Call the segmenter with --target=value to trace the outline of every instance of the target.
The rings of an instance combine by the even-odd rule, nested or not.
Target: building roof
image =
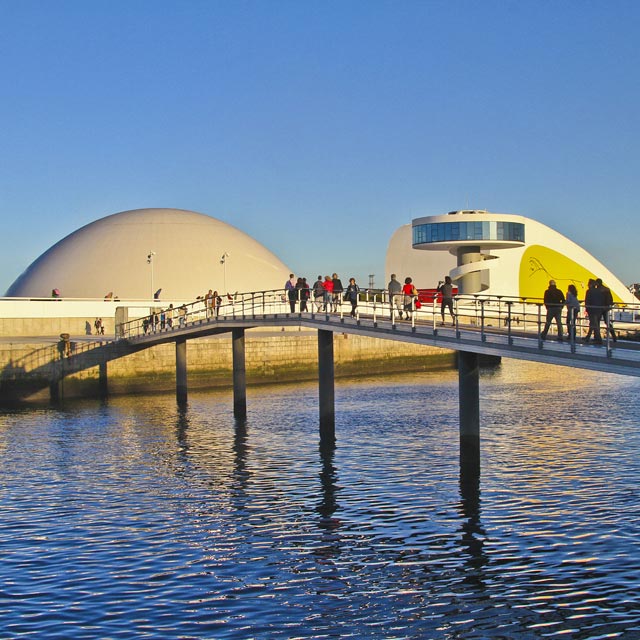
[[[194,299],[212,289],[221,292],[250,291],[280,288],[290,272],[289,268],[260,243],[235,227],[210,216],[195,212],[168,208],[150,208],[120,212],[97,220],[77,230],[58,242],[36,259],[10,287],[5,295],[20,297],[49,297],[54,289],[59,289],[62,297],[87,298],[101,298],[110,293],[122,299],[140,298],[149,299],[159,288],[161,299]]]

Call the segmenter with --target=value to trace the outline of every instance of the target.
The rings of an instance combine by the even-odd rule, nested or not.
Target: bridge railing
[[[419,305],[414,298],[405,306],[407,299],[401,296],[400,308],[390,304],[390,296],[386,290],[361,290],[354,316],[357,321],[362,315],[377,321],[388,321],[393,324],[429,325],[435,331],[447,323],[458,331],[465,327],[479,330],[483,340],[485,333],[496,332],[539,336],[547,316],[543,298],[530,298],[481,295],[456,295],[453,300],[454,314],[452,319],[447,308],[442,318],[440,300],[434,299],[432,303]],[[288,292],[280,289],[237,293],[213,299],[202,298],[176,307],[158,307],[150,314],[124,323],[118,327],[118,337],[128,338],[161,332],[168,332],[185,327],[232,318],[251,318],[286,314],[291,315],[338,316],[342,319],[351,313],[351,304],[341,297],[326,296],[315,298],[311,290],[296,290],[290,298]],[[607,309],[609,319],[629,336],[640,332],[640,302],[636,304],[616,304]],[[576,333],[572,340],[579,340],[589,332],[589,321],[583,302],[576,320]],[[566,335],[566,309],[562,310],[563,331]],[[555,336],[555,322],[550,328],[550,335]]]

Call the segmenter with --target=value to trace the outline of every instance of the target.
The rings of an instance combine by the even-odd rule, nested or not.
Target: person
[[[180,328],[184,328],[186,324],[187,313],[187,309],[186,304],[182,304],[179,308],[179,324]]]
[[[54,288],[53,290],[52,288],[52,298],[56,298],[57,299],[61,297],[61,294],[59,289],[58,288]]]
[[[418,293],[416,287],[413,285],[411,277],[406,277],[402,288],[404,308],[405,313],[408,320],[412,319],[412,313],[414,306],[414,301],[417,297]]]
[[[402,291],[402,285],[397,279],[396,274],[391,274],[387,289],[389,297],[390,309],[391,318],[393,319],[394,309],[397,311],[401,320],[403,316]]]
[[[566,302],[567,312],[566,319],[567,331],[569,338],[569,340],[575,342],[576,336],[576,324],[580,309],[580,303],[578,299],[578,294],[575,286],[572,282],[568,287],[566,295]]]
[[[284,288],[289,302],[290,308],[291,313],[295,313],[295,310],[297,298],[297,294],[296,287],[297,281],[293,273],[289,275],[289,279],[285,283]]]
[[[557,337],[558,342],[563,340],[563,332],[561,314],[562,316],[562,310],[565,304],[565,297],[561,290],[557,288],[555,280],[549,280],[549,286],[545,292],[543,298],[546,309],[546,318],[544,327],[541,333],[541,339],[545,340],[551,324],[555,320],[558,334]]]
[[[222,299],[217,290],[215,290],[212,295],[212,304],[215,310],[215,315],[216,319],[219,316]]]
[[[96,335],[104,335],[104,328],[103,323],[101,318],[96,318],[94,325],[96,333]]]
[[[167,310],[167,325],[169,328],[173,328],[174,308],[172,302]]]
[[[70,357],[72,349],[71,350],[70,333],[60,333],[60,340],[58,344],[58,348],[61,358],[66,357]]]
[[[342,296],[344,290],[343,285],[337,273],[333,273],[332,276],[333,287],[332,294],[332,311],[336,312],[341,304]]]
[[[300,303],[300,312],[307,312],[307,302],[310,297],[310,288],[307,282],[306,277],[303,277],[299,279],[300,281],[299,293]]]
[[[351,311],[350,313],[351,317],[356,317],[356,310],[358,302],[358,295],[360,290],[356,282],[355,278],[351,277],[345,293],[345,297],[351,304]]]
[[[204,297],[205,301],[206,317],[209,318],[213,315],[213,292],[210,288],[207,293]]]
[[[313,286],[313,292],[316,311],[320,311],[323,305],[325,290],[323,285],[322,276],[319,274]]]
[[[599,320],[598,322],[603,321],[605,325],[605,337],[608,332],[615,343],[618,340],[610,318],[610,312],[614,302],[610,289],[604,285],[602,279],[597,278],[595,282],[595,287],[601,291],[602,307]]]
[[[327,312],[330,310],[330,306],[332,297],[333,289],[333,281],[330,275],[326,275],[323,284],[324,291],[323,302],[324,303],[323,310]]]
[[[444,282],[440,281],[437,289],[440,293],[442,297],[441,304],[441,312],[442,322],[444,325],[445,319],[445,309],[448,308],[452,319],[452,324],[455,324],[455,316],[453,308],[453,286],[451,277],[447,275],[445,278]]]
[[[589,328],[587,333],[582,342],[588,343],[593,333],[594,344],[602,344],[602,340],[600,330],[600,318],[602,310],[602,291],[596,288],[596,283],[595,279],[589,279],[587,290],[585,296],[585,306],[589,322]]]

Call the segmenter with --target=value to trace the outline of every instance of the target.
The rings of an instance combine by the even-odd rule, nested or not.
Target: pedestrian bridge
[[[437,300],[413,309],[401,318],[398,310],[392,308],[384,292],[364,292],[352,317],[350,304],[339,301],[334,307],[310,300],[287,301],[280,291],[262,291],[231,295],[219,305],[200,299],[190,303],[163,306],[157,300],[145,305],[123,305],[116,310],[116,335],[88,341],[61,340],[48,354],[39,354],[39,364],[22,363],[12,372],[2,371],[1,385],[20,385],[21,377],[41,373],[40,380],[48,378],[52,398],[58,398],[62,379],[70,374],[93,367],[99,367],[101,383],[105,394],[107,387],[107,362],[164,343],[176,343],[176,394],[179,403],[186,403],[188,389],[187,344],[189,340],[227,332],[232,339],[234,413],[239,420],[246,418],[245,330],[257,327],[299,327],[318,331],[320,442],[327,444],[335,441],[333,339],[334,333],[347,333],[450,349],[458,352],[461,461],[474,475],[479,469],[479,355],[486,355],[519,359],[640,377],[640,342],[635,342],[640,328],[640,304],[615,307],[609,311],[617,332],[617,341],[603,328],[603,344],[584,343],[582,339],[589,327],[585,316],[578,319],[576,336],[560,341],[552,329],[545,341],[539,337],[546,313],[541,300],[483,296],[456,296],[453,317],[446,315],[443,323]]]
[[[443,324],[438,301],[412,311],[410,319],[400,317],[397,310],[392,310],[384,294],[363,295],[354,318],[350,316],[350,304],[343,302],[333,310],[323,310],[311,300],[302,312],[298,302],[293,313],[279,291],[238,294],[217,309],[207,307],[205,302],[200,300],[172,311],[170,318],[166,309],[159,309],[152,314],[123,323],[118,328],[118,340],[137,350],[162,343],[180,341],[233,330],[257,327],[298,327],[342,333],[347,333],[433,346],[485,355],[506,357],[627,375],[640,376],[640,341],[634,339],[640,337],[640,304],[612,309],[611,316],[620,339],[615,342],[602,324],[603,344],[584,343],[582,339],[589,329],[586,315],[578,319],[576,340],[568,339],[565,329],[564,341],[558,342],[556,333],[550,332],[545,341],[539,338],[546,312],[541,300],[500,297],[458,296],[455,300],[454,319],[447,315]]]

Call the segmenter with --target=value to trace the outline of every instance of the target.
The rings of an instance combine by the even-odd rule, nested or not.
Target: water
[[[460,483],[457,413],[457,375],[453,372],[340,382],[336,384],[337,446],[332,453],[318,450],[317,386],[308,384],[249,389],[247,425],[234,424],[231,397],[227,392],[191,394],[187,411],[180,412],[170,395],[66,403],[62,409],[29,409],[0,415],[0,636],[4,638],[421,638],[450,640],[556,638],[640,638],[640,533],[638,380],[506,360],[501,368],[481,376],[482,472],[479,485]]]

